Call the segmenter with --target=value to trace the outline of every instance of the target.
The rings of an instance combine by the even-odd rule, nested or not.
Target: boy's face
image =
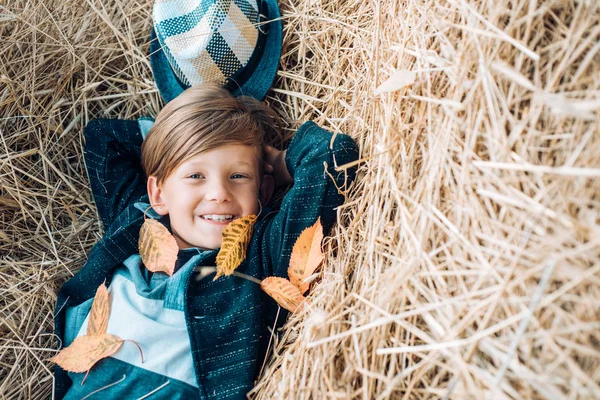
[[[162,215],[169,215],[172,232],[180,248],[197,247],[204,249],[215,249],[221,247],[222,233],[225,226],[235,219],[251,214],[257,214],[259,210],[259,191],[262,178],[259,174],[259,160],[256,154],[256,147],[235,144],[220,147],[197,155],[186,161],[171,173],[162,184],[158,185],[155,177],[149,177],[148,184],[149,197],[155,211]]]

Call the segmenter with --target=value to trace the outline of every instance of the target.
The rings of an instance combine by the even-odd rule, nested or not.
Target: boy
[[[136,121],[107,121],[91,122],[86,129],[86,159],[92,190],[105,230],[104,238],[92,249],[85,267],[60,290],[57,308],[56,330],[65,347],[86,331],[87,318],[96,289],[105,279],[111,294],[111,308],[107,332],[138,343],[144,351],[144,363],[134,345],[126,342],[114,355],[96,362],[82,387],[83,373],[67,373],[56,366],[56,397],[81,398],[92,394],[109,398],[139,398],[151,394],[156,398],[243,398],[252,387],[265,354],[270,335],[268,329],[275,323],[278,307],[255,283],[235,276],[222,277],[213,282],[214,273],[202,280],[198,273],[202,266],[214,266],[224,226],[232,220],[250,214],[260,214],[245,259],[237,270],[258,279],[274,276],[286,277],[292,247],[302,230],[310,226],[320,217],[326,232],[335,220],[335,208],[344,202],[338,188],[346,189],[354,177],[355,169],[338,172],[334,168],[356,160],[358,155],[355,143],[346,135],[333,135],[310,122],[301,126],[285,153],[266,146],[263,162],[263,138],[277,129],[275,114],[258,101],[248,98],[234,98],[224,89],[211,85],[200,85],[188,90],[171,102],[161,111],[143,144]],[[138,235],[146,209],[149,217],[157,219],[170,229],[180,248],[175,274],[149,273],[142,264],[137,248]],[[285,197],[278,213],[260,212],[261,206],[269,201],[274,185],[294,184]]]

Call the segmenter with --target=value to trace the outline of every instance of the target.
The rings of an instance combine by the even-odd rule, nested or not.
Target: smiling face
[[[186,160],[168,175],[162,183],[158,183],[156,177],[150,176],[148,180],[148,189],[150,200],[155,211],[161,215],[169,215],[172,232],[180,248],[198,247],[204,249],[215,249],[221,247],[222,233],[225,226],[235,219],[251,214],[257,214],[259,210],[258,203],[261,179],[256,147],[240,144],[233,144],[219,147],[196,155]]]

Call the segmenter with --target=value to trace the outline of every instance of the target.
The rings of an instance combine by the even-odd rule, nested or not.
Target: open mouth
[[[236,217],[235,215],[217,214],[204,214],[206,215],[201,215],[200,218],[201,218],[208,221],[226,223],[224,222],[229,222],[235,219]]]

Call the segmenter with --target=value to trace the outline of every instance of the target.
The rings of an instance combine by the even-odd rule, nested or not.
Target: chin
[[[221,246],[222,241],[221,240],[213,242],[207,242],[205,241],[201,242],[197,242],[190,240],[191,241],[182,242],[178,241],[178,244],[180,249],[191,248],[197,248],[203,250],[214,250],[220,248]]]
[[[197,245],[196,247],[206,250],[213,250],[217,249],[221,247],[222,241],[217,241],[219,242],[213,242],[207,243],[205,242]]]

